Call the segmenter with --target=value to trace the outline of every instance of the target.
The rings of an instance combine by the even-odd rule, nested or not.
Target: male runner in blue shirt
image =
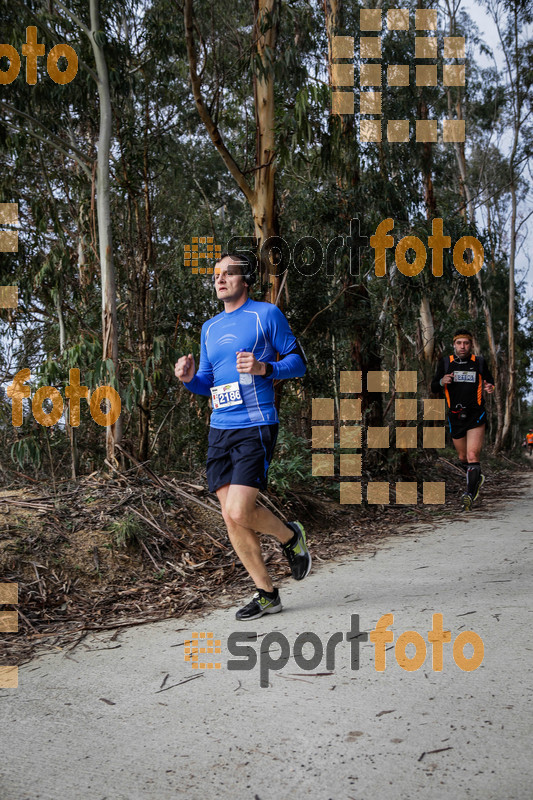
[[[224,311],[202,325],[200,364],[197,372],[192,354],[180,358],[175,366],[175,374],[191,392],[212,397],[212,411],[208,441],[207,474],[209,490],[217,493],[233,548],[258,589],[251,602],[237,612],[236,619],[249,620],[283,610],[278,591],[273,585],[261,553],[259,533],[269,534],[279,539],[296,581],[305,578],[311,569],[311,557],[307,548],[304,527],[298,522],[284,523],[269,510],[257,504],[258,491],[266,489],[268,468],[272,457],[278,430],[278,417],[274,402],[273,378],[283,379],[303,376],[306,369],[303,353],[282,312],[273,304],[252,301],[247,294],[255,276],[255,266],[242,254],[223,256],[215,266],[215,285],[217,297],[224,301]],[[276,362],[276,353],[280,354],[281,360]]]

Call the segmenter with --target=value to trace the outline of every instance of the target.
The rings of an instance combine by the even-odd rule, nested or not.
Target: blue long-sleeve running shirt
[[[273,380],[300,377],[305,374],[306,366],[300,355],[296,352],[297,342],[283,313],[273,304],[248,300],[232,313],[224,311],[204,323],[201,332],[201,349],[199,369],[192,380],[184,385],[193,393],[210,396],[212,387],[221,387],[241,381],[239,388],[242,402],[212,410],[210,427],[222,429],[236,429],[278,423],[278,416],[274,404]],[[243,375],[237,371],[236,359],[238,350],[254,353],[256,360],[272,364],[273,372],[269,377],[252,375],[244,379],[253,379],[247,384],[242,383]],[[236,386],[232,392],[228,391],[225,399],[234,398]],[[276,353],[280,353],[281,361],[276,361]]]

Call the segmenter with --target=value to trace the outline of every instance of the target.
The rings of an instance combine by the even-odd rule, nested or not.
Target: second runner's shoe
[[[289,563],[293,578],[298,581],[304,579],[309,573],[311,569],[312,561],[306,542],[306,536],[304,526],[299,522],[291,522],[286,523],[297,537],[295,542],[291,540],[283,546],[282,544],[282,549]]]
[[[469,511],[472,509],[473,501],[472,495],[468,493],[464,493],[461,498],[463,506],[463,510],[465,511]]]

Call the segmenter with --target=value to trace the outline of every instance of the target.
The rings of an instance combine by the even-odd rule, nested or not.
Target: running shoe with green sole
[[[254,595],[251,601],[245,606],[235,613],[236,619],[242,621],[252,620],[260,617],[266,614],[272,614],[282,612],[282,606],[279,593],[276,589],[276,598],[269,598],[259,589]]]
[[[473,499],[472,495],[468,493],[464,493],[461,498],[463,506],[463,511],[470,511],[472,508],[473,503]]]
[[[312,561],[306,542],[306,536],[304,526],[299,522],[291,522],[286,523],[291,530],[299,536],[295,544],[287,543],[281,547],[289,563],[293,578],[298,581],[304,579],[309,573],[311,569]]]

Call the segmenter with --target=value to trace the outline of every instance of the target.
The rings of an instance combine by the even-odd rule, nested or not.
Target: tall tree
[[[254,234],[260,249],[266,240],[279,234],[279,229],[276,206],[275,182],[276,160],[274,88],[274,70],[276,55],[276,46],[280,9],[280,0],[253,0],[253,22],[251,39],[247,47],[251,57],[252,68],[256,142],[252,184],[231,153],[204,97],[201,75],[198,70],[198,61],[195,37],[195,28],[203,46],[205,59],[205,45],[193,13],[193,0],[184,0],[184,20],[191,84],[194,98],[199,115],[213,143],[233,178],[249,204],[254,224]],[[262,265],[268,271],[269,299],[274,303],[279,294],[280,278],[272,257]]]
[[[509,124],[512,132],[511,148],[508,157],[509,190],[511,199],[511,209],[509,225],[509,279],[508,302],[508,376],[506,389],[504,422],[501,437],[496,443],[497,450],[510,440],[513,408],[516,396],[516,354],[515,331],[516,305],[516,261],[519,231],[527,220],[518,220],[519,195],[521,187],[521,174],[525,167],[525,156],[532,143],[531,129],[527,122],[532,113],[531,90],[533,79],[531,67],[531,43],[527,37],[527,26],[533,21],[533,5],[530,0],[489,0],[487,7],[496,27],[505,62],[506,86],[508,97]]]
[[[90,20],[90,28],[58,0],[56,4],[86,35],[90,42],[95,60],[99,101],[99,131],[96,176],[96,195],[102,302],[102,361],[112,365],[112,377],[115,389],[119,392],[119,361],[116,288],[112,238],[110,191],[110,158],[112,131],[112,111],[108,69],[104,51],[105,35],[103,31],[99,0],[89,0]],[[115,445],[120,443],[122,436],[122,418],[120,414],[115,423],[106,428],[106,450],[108,459],[116,463]]]

